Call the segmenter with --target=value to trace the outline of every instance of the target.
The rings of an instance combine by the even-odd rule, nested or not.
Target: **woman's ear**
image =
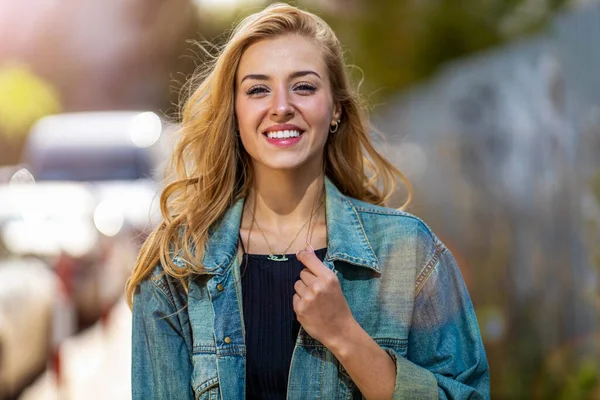
[[[342,107],[341,103],[335,103],[334,107],[334,111],[332,119],[332,123],[336,122],[341,120],[342,114]]]

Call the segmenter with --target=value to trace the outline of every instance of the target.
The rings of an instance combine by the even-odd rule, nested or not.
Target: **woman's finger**
[[[300,279],[309,287],[317,281],[318,281],[318,278],[309,270],[305,268],[300,273]]]
[[[296,313],[298,312],[298,308],[301,301],[301,299],[300,297],[296,292],[293,296],[293,308]]]
[[[301,250],[297,253],[297,257],[308,270],[316,276],[319,277],[327,276],[333,272],[323,264],[320,259],[316,256],[314,252],[310,250]]]
[[[310,294],[310,290],[306,284],[301,280],[297,280],[294,285],[294,289],[296,293],[296,294],[300,296],[300,298],[304,298],[308,296]]]

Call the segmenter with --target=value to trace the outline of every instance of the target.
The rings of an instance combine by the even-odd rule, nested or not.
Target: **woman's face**
[[[288,170],[300,169],[307,170],[322,169],[323,156],[330,125],[339,119],[341,112],[340,107],[333,102],[327,69],[319,48],[306,38],[296,35],[287,35],[255,43],[247,48],[241,57],[236,76],[236,93],[235,110],[242,143],[253,160],[255,169]]]

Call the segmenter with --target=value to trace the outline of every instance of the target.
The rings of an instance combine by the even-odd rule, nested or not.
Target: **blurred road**
[[[47,371],[32,385],[24,391],[19,400],[76,400],[81,399],[92,400],[119,399],[131,399],[130,380],[131,338],[131,313],[123,297],[111,311],[105,323],[98,322],[90,328],[73,337],[66,340],[60,348],[63,382],[59,390],[54,372]]]

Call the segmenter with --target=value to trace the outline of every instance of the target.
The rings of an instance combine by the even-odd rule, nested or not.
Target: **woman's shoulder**
[[[140,283],[140,289],[143,291],[144,287],[153,291],[158,291],[172,306],[177,307],[185,303],[186,291],[184,286],[181,280],[171,275],[164,267],[162,262],[158,261],[148,274],[144,280]],[[185,262],[181,256],[174,255],[172,260],[173,268],[182,268],[185,266]]]
[[[393,208],[377,205],[363,201],[348,197],[348,199],[356,211],[363,224],[377,230],[384,228],[387,230],[394,229],[404,233],[411,233],[418,236],[419,239],[436,244],[443,245],[424,220],[417,216],[409,212]]]
[[[433,268],[437,265],[443,254],[449,253],[448,249],[438,238],[427,224],[420,218],[406,211],[375,205],[355,199],[349,199],[355,210],[366,237],[376,254],[386,253],[394,248],[394,254],[407,253],[414,261],[413,265],[416,269],[416,280],[420,288],[427,281]]]

